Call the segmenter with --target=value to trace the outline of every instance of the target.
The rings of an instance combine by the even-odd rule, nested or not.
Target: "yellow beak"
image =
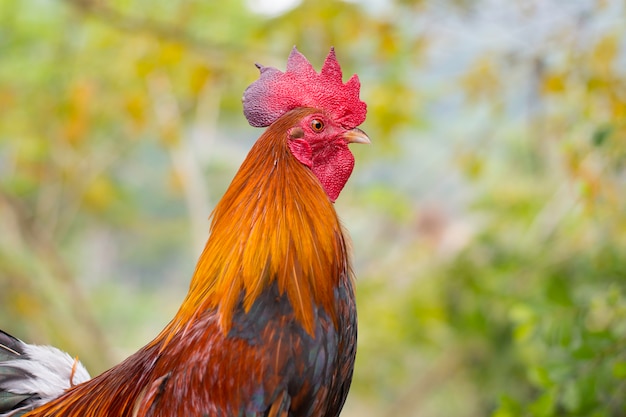
[[[354,128],[345,132],[343,135],[347,142],[348,143],[372,144],[368,136],[365,132],[358,128]]]

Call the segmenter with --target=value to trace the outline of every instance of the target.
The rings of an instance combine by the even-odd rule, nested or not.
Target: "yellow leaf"
[[[492,95],[500,90],[500,79],[494,66],[490,60],[484,58],[477,61],[474,65],[461,79],[461,85],[465,90],[469,99],[474,100],[487,96]]]
[[[545,93],[561,93],[565,91],[565,87],[566,83],[564,78],[565,78],[563,74],[551,74],[544,78],[542,88]]]
[[[68,101],[68,109],[67,118],[63,126],[63,136],[72,146],[78,146],[84,141],[88,134],[90,125],[90,108],[93,101],[94,93],[94,88],[93,83],[85,80],[79,80],[70,87]]]
[[[102,211],[109,207],[111,203],[115,200],[116,194],[114,187],[110,180],[106,177],[100,176],[93,180],[87,189],[83,196],[83,203],[90,208],[96,211]]]
[[[159,59],[161,65],[166,66],[177,66],[181,63],[183,56],[184,52],[184,48],[181,44],[177,43],[164,43],[160,50]]]
[[[193,68],[189,79],[189,83],[192,93],[196,96],[203,90],[205,85],[210,77],[211,73],[210,69],[203,65],[198,65]]]
[[[625,120],[626,118],[626,101],[623,101],[618,98],[616,98],[611,101],[611,111],[612,115],[615,119],[616,120]]]
[[[608,35],[600,40],[593,51],[591,58],[591,65],[595,71],[606,75],[611,73],[613,64],[618,54],[619,46],[617,37],[613,35]]]
[[[131,94],[126,98],[124,107],[131,118],[138,126],[142,126],[145,122],[145,113],[146,101],[144,96],[140,94]]]

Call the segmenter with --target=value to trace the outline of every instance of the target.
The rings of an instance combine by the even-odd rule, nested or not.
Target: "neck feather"
[[[187,297],[170,326],[181,328],[201,312],[212,309],[217,310],[223,332],[229,331],[235,308],[243,301],[243,307],[247,312],[259,295],[276,280],[280,293],[287,293],[297,319],[310,334],[314,330],[314,306],[320,306],[336,320],[334,291],[341,279],[348,279],[349,272],[348,255],[340,224],[333,206],[316,177],[291,154],[286,143],[288,130],[307,112],[305,108],[290,112],[270,126],[253,147],[212,215],[211,234],[197,265]]]

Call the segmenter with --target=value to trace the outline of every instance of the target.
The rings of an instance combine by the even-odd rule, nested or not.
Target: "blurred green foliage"
[[[208,228],[208,216],[259,130],[248,127],[241,114],[240,93],[257,75],[253,62],[282,67],[294,43],[318,68],[330,45],[335,46],[346,75],[358,72],[369,111],[364,128],[373,139],[374,147],[354,149],[359,164],[336,207],[354,238],[360,322],[359,350],[354,386],[343,415],[436,416],[620,416],[626,414],[626,38],[626,4],[620,0],[592,0],[568,3],[533,1],[300,1],[285,10],[263,13],[262,2],[37,0],[6,0],[0,12],[0,327],[27,341],[54,344],[78,356],[97,374],[150,340],[173,315],[182,298]]]

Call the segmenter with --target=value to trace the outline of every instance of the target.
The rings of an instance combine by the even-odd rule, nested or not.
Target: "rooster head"
[[[342,72],[332,47],[320,72],[316,72],[308,60],[294,47],[287,61],[287,70],[283,72],[275,68],[256,64],[260,71],[260,78],[246,89],[242,98],[245,116],[252,126],[263,127],[271,125],[278,120],[295,113],[301,116],[289,119],[294,121],[286,133],[287,144],[294,157],[301,163],[310,168],[319,180],[330,200],[335,201],[348,179],[354,166],[354,158],[348,147],[348,143],[370,143],[368,136],[361,130],[356,127],[366,119],[366,104],[359,99],[360,82],[355,74],[344,84],[342,78]],[[303,113],[298,110],[305,108],[311,110]]]

